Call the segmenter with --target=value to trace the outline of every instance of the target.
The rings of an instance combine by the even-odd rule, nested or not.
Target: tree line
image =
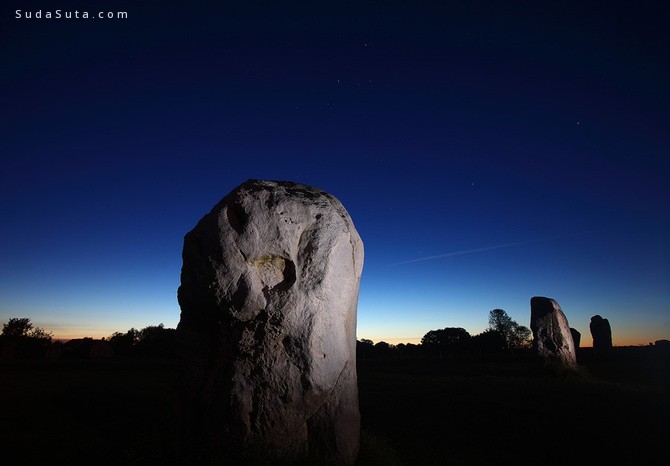
[[[440,358],[452,355],[470,353],[487,354],[523,350],[531,347],[531,331],[526,327],[517,323],[503,309],[495,309],[489,312],[489,327],[479,334],[471,336],[465,329],[458,327],[450,327],[428,331],[422,338],[420,344],[404,343],[392,345],[383,341],[376,343],[367,339],[357,340],[357,359],[418,358]]]
[[[39,358],[62,359],[108,359],[112,358],[171,359],[176,356],[177,339],[176,330],[171,328],[165,328],[162,323],[155,326],[148,326],[140,330],[133,328],[124,333],[120,332],[115,332],[111,335],[100,340],[88,337],[63,341],[54,341],[51,333],[33,325],[30,318],[10,318],[8,322],[3,324],[2,334],[0,334],[0,359],[32,359]]]
[[[52,334],[32,324],[30,318],[11,318],[3,327],[0,337],[0,357],[9,358],[36,358],[45,357],[55,359],[109,358],[172,359],[176,356],[177,340],[177,333],[175,329],[165,328],[162,323],[156,326],[148,326],[140,330],[132,328],[125,332],[116,332],[100,341],[90,338],[75,339],[65,342],[53,341]],[[502,309],[495,309],[489,312],[489,327],[480,334],[470,335],[465,329],[458,327],[449,327],[428,331],[422,338],[420,344],[404,344],[392,345],[383,341],[376,343],[367,339],[357,340],[357,359],[371,359],[402,358],[422,357],[439,358],[454,354],[473,353],[494,353],[529,348],[531,343],[531,333],[528,328],[517,323]]]

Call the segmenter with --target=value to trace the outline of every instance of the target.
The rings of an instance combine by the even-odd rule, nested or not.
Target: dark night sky
[[[520,324],[529,324],[529,299],[537,294],[557,299],[586,346],[590,345],[589,318],[596,313],[611,320],[615,344],[639,344],[670,337],[670,248],[668,243],[670,187],[670,44],[668,11],[663,2],[424,2],[413,1],[307,2],[120,1],[34,2],[8,1],[1,10],[0,212],[0,320],[26,315],[56,336],[98,336],[159,323],[175,327],[180,315],[176,300],[183,236],[223,195],[248,178],[289,180],[314,185],[337,196],[349,211],[367,247],[359,307],[358,337],[391,342],[415,341],[432,328],[463,327],[474,335],[486,328],[489,310],[502,307]],[[127,11],[128,19],[45,19],[56,12]],[[43,18],[25,18],[41,9]]]

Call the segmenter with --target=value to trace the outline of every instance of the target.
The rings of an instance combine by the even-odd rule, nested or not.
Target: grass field
[[[359,385],[362,422],[362,448],[359,464],[452,465],[556,464],[631,465],[665,462],[670,458],[670,401],[670,354],[651,348],[618,348],[604,359],[584,349],[580,354],[580,371],[574,372],[540,370],[531,360],[504,358],[458,358],[433,361],[363,361],[359,363]],[[61,464],[140,465],[173,464],[175,396],[175,370],[169,362],[24,361],[0,363],[0,463],[10,465],[57,465]]]

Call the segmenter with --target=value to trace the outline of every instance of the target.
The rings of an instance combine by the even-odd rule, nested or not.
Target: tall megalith
[[[530,324],[534,339],[533,345],[538,356],[548,363],[570,366],[576,366],[576,354],[572,334],[567,319],[558,303],[554,299],[543,297],[532,297],[531,302],[531,315]]]
[[[249,180],[228,193],[184,238],[181,284],[177,293],[182,315],[177,329],[180,339],[180,408],[183,439],[200,458],[226,464],[308,461],[353,464],[358,456],[360,423],[355,355],[357,302],[364,255],[362,242],[347,211],[335,197],[314,187],[288,182]]]
[[[611,327],[609,321],[599,315],[595,315],[591,318],[589,326],[593,341],[593,348],[600,351],[612,349],[612,336]]]

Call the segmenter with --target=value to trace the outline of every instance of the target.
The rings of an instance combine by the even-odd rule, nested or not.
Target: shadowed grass
[[[665,454],[667,440],[670,436],[668,366],[670,355],[632,349],[603,357],[583,352],[578,370],[544,369],[527,360],[507,358],[458,358],[440,361],[364,361],[359,364],[359,386],[362,427],[359,465],[420,465],[539,464],[643,464]],[[25,361],[0,364],[0,396],[3,401],[0,434],[2,464],[19,465],[63,464],[132,465],[175,465],[175,370],[172,364],[163,362]]]
[[[397,453],[392,446],[389,440],[364,428],[361,432],[361,444],[358,465],[363,466],[385,465],[390,466],[402,466],[403,464]]]

